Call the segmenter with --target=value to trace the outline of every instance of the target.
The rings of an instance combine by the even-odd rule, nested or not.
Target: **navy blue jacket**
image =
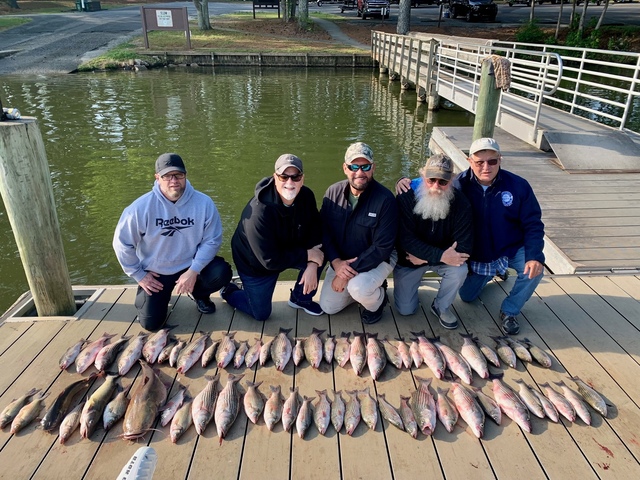
[[[491,262],[503,256],[512,257],[520,247],[525,247],[525,261],[536,260],[543,263],[545,258],[543,253],[544,241],[544,225],[541,219],[541,210],[532,188],[525,179],[506,170],[500,169],[494,183],[484,191],[470,168],[458,176],[453,184],[467,196],[473,210],[474,244],[470,259],[479,262]]]
[[[352,209],[348,200],[350,187],[346,179],[329,187],[325,194],[320,212],[323,224],[323,248],[326,260],[330,262],[338,258],[345,260],[357,257],[356,261],[349,265],[359,273],[371,270],[384,261],[388,261],[394,246],[398,223],[397,207],[394,195],[384,186],[372,179],[366,189],[361,193],[355,210]]]

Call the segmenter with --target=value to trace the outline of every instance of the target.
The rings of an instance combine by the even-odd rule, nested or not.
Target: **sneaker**
[[[503,281],[507,281],[507,280],[509,277],[509,270],[506,270],[503,274],[497,273],[496,273],[495,277],[500,279]]]
[[[439,319],[441,326],[447,329],[456,329],[458,326],[458,321],[455,315],[447,309],[439,312],[435,306],[435,299],[431,306],[431,310],[435,316]]]
[[[324,313],[322,309],[318,303],[311,301],[302,301],[296,300],[292,290],[288,304],[288,305],[296,309],[301,309],[310,315],[317,316],[323,315]]]
[[[198,311],[203,314],[213,314],[216,310],[215,304],[208,298],[204,299],[195,299]]]
[[[386,279],[382,286],[385,290],[383,300],[381,304],[376,311],[370,311],[364,308],[361,313],[361,319],[364,324],[372,324],[376,323],[381,320],[383,315],[384,309],[388,302],[388,298],[386,294]]]
[[[232,282],[231,282],[219,291],[221,298],[225,300],[226,301],[229,295],[236,291],[240,290],[240,289],[236,283]]]
[[[516,317],[511,315],[508,315],[501,311],[500,317],[502,322],[502,328],[505,334],[511,335],[515,335],[519,333],[520,328],[519,323]]]

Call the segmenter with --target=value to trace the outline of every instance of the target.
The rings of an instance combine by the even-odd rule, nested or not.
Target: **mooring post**
[[[496,87],[495,76],[493,70],[493,64],[491,58],[485,58],[482,63],[481,76],[472,140],[485,137],[493,137],[500,97],[501,93],[501,89]]]
[[[57,316],[72,315],[76,312],[76,308],[63,246],[55,205],[49,169],[43,141],[36,119],[31,117],[23,117],[19,120],[0,121],[0,191],[19,251],[27,279],[34,301],[38,316]]]

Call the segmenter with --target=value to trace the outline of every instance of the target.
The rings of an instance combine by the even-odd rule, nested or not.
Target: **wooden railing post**
[[[20,120],[6,121],[0,122],[0,190],[34,301],[38,316],[53,316],[72,315],[77,312],[65,257],[55,205],[49,169],[42,137],[35,118],[24,117]]]
[[[479,91],[473,133],[472,140],[485,137],[493,137],[494,131],[500,99],[501,89],[496,88],[495,79],[493,72],[492,61],[487,58],[482,62],[482,66]]]

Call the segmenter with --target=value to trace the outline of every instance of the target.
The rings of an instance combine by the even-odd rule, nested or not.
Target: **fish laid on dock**
[[[77,343],[71,346],[62,356],[59,361],[59,365],[61,370],[65,370],[73,363],[88,340],[80,339]]]
[[[43,392],[29,403],[23,406],[12,421],[11,426],[10,433],[14,434],[29,425],[38,415],[43,406],[43,401],[51,392]]]
[[[100,351],[112,337],[113,337],[117,334],[108,334],[106,331],[101,337],[88,345],[79,353],[75,360],[76,370],[78,373],[82,373],[88,369],[94,362],[97,356]]]
[[[86,390],[99,375],[94,374],[89,377],[77,381],[68,386],[58,395],[53,403],[47,410],[41,421],[41,425],[45,431],[50,431],[58,427],[71,408],[71,406],[78,394]]]
[[[227,379],[227,383],[218,396],[215,407],[214,417],[220,446],[224,438],[235,421],[240,409],[240,394],[236,385],[245,375],[236,375],[230,374]]]
[[[140,360],[142,370],[140,375],[136,382],[135,387],[131,395],[131,399],[127,408],[124,419],[123,439],[133,440],[144,436],[152,427],[158,413],[160,406],[165,402],[167,395],[167,391],[166,387],[151,367],[145,362]]]
[[[5,407],[0,415],[0,428],[3,428],[11,423],[22,407],[26,404],[30,397],[31,397],[41,390],[33,388],[25,394],[18,398],[14,400],[8,405]]]

